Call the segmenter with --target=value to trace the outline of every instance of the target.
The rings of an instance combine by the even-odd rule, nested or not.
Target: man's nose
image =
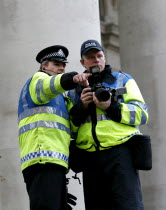
[[[99,63],[99,58],[97,57],[95,57],[95,62],[98,63]]]
[[[60,66],[59,69],[60,72],[64,72],[65,71],[65,67],[64,66]]]
[[[66,66],[62,65],[61,64],[60,69],[64,70],[66,68],[64,67]]]

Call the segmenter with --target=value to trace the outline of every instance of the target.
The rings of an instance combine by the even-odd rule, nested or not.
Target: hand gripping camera
[[[94,66],[90,67],[90,72],[92,75],[93,76],[89,77],[89,82],[91,89],[92,92],[95,92],[95,95],[99,101],[106,101],[110,98],[110,94],[109,91],[107,91],[105,86],[101,83],[101,77],[100,70],[99,66]]]

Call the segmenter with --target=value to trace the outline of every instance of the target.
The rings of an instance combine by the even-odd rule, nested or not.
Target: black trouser
[[[87,168],[83,172],[83,184],[84,190],[85,204],[86,210],[144,210],[143,204],[141,190],[140,182],[138,172],[134,169],[132,160],[130,152],[126,144],[122,144],[122,145],[114,147],[110,149],[97,152],[89,152],[86,159],[87,163]]]
[[[27,190],[29,196],[30,202],[30,210],[67,210],[66,193],[66,177],[65,179],[66,170],[64,167],[54,164],[46,163],[48,164],[36,164],[27,168],[23,171],[24,180],[26,184]]]

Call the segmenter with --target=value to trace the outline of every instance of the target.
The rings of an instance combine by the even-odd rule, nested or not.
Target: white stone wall
[[[79,72],[84,71],[79,62],[80,58],[80,46],[82,42],[88,39],[96,39],[100,42],[100,29],[98,5],[98,0],[76,0],[78,1],[70,0],[1,0],[0,3],[0,59],[0,117],[0,210],[29,210],[29,202],[21,172],[19,160],[19,146],[17,140],[18,129],[17,126],[17,107],[19,94],[22,87],[28,78],[32,76],[39,68],[39,66],[35,59],[37,53],[44,48],[56,44],[61,44],[67,46],[70,51],[69,59],[69,63],[67,67],[67,71],[77,71]],[[84,205],[82,191],[82,184],[80,187],[77,181],[72,180],[70,186],[70,192],[78,195],[78,204],[75,210],[84,210]]]

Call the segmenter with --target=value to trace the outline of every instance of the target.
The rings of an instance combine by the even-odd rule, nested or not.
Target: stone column
[[[120,62],[119,43],[119,36],[118,17],[118,0],[101,0],[103,1],[99,1],[100,9],[100,18],[101,32],[102,46],[103,46],[106,58],[106,63],[111,65],[111,66],[114,72],[120,69]]]
[[[96,39],[100,42],[100,27],[99,18],[98,1],[94,0],[79,0],[75,1],[69,0],[33,0],[29,1],[25,0],[1,0],[0,5],[0,68],[0,126],[1,130],[0,137],[0,210],[25,210],[29,209],[29,204],[28,197],[21,172],[19,158],[19,146],[17,140],[18,131],[17,124],[17,112],[18,98],[22,87],[28,78],[30,78],[39,68],[39,66],[35,59],[37,53],[42,49],[48,46],[59,44],[67,46],[70,51],[69,60],[69,64],[67,67],[67,71],[77,71],[79,72],[84,71],[79,62],[80,58],[80,46],[82,42],[88,39]],[[84,204],[82,192],[82,185],[79,185],[76,180],[70,182],[69,191],[78,197],[78,203],[75,209],[84,210]],[[70,173],[68,177],[72,177]]]
[[[165,69],[166,63],[166,26],[165,28],[166,15],[165,11],[166,5],[166,1],[142,0],[120,0],[119,20],[120,36],[120,53],[122,70],[132,75],[136,80],[140,88],[144,98],[149,107],[149,123],[141,128],[143,132],[150,135],[152,139],[153,159],[153,169],[148,172],[140,172],[145,203],[145,210],[165,210],[166,204],[166,182],[165,175],[166,171],[165,167],[166,163],[165,129],[166,123],[165,121],[166,117],[165,105],[166,101],[165,92],[165,79],[166,73]]]

